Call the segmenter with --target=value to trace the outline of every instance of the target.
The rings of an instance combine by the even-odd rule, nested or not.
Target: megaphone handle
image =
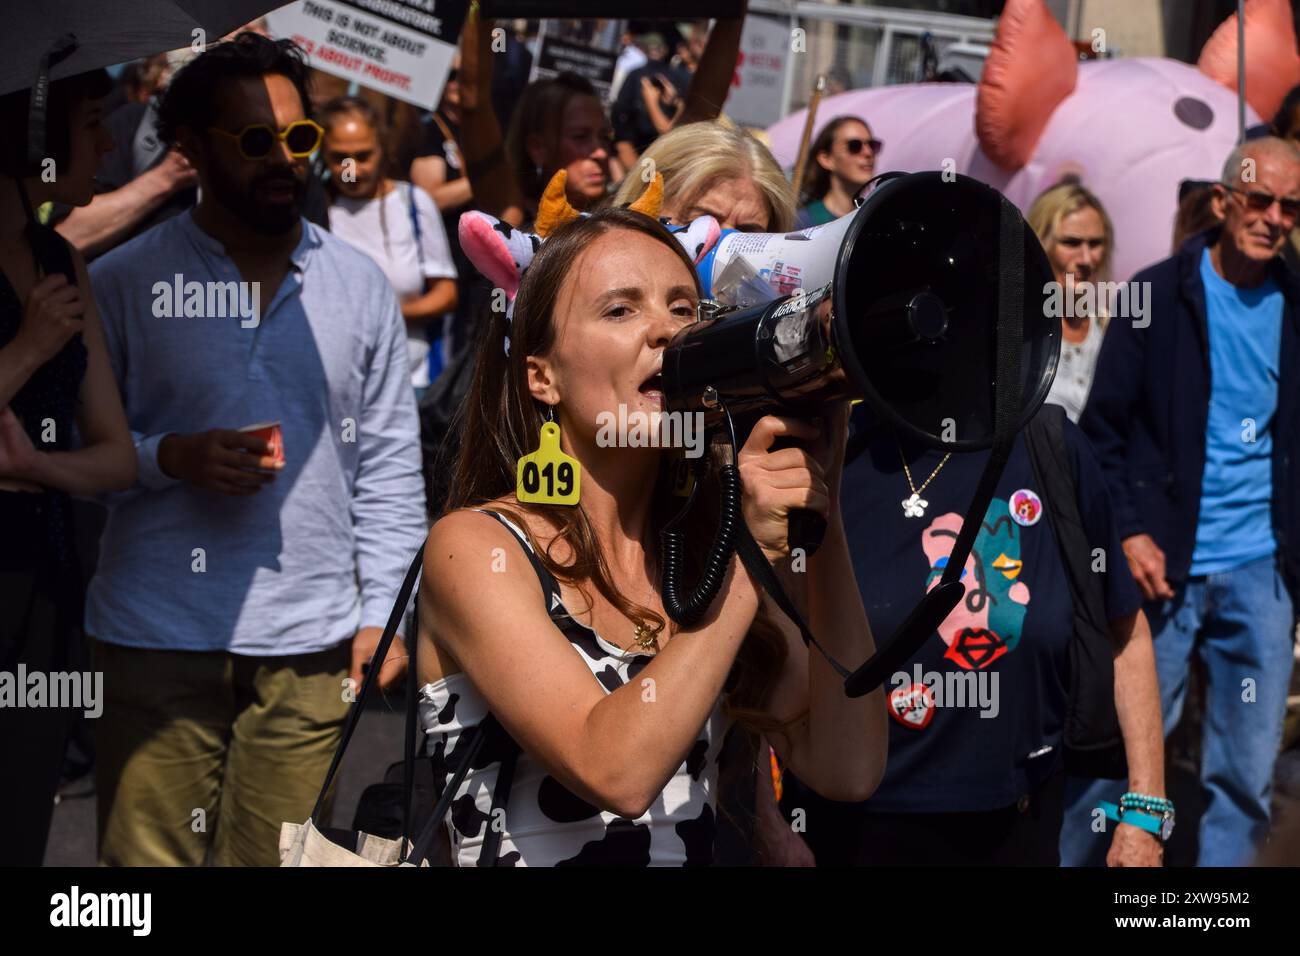
[[[827,528],[826,519],[820,514],[810,509],[793,509],[788,513],[787,520],[788,525],[787,538],[790,550],[800,549],[807,556],[814,554],[819,548],[824,538]]]
[[[790,552],[800,548],[805,556],[810,556],[818,550],[824,539],[827,528],[826,519],[816,511],[801,508],[789,510],[787,518],[787,541]],[[786,437],[781,437],[774,440],[769,450],[774,451],[790,447],[803,447],[802,442]]]

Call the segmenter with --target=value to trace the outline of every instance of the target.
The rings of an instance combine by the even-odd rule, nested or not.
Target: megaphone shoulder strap
[[[941,578],[877,652],[845,681],[848,696],[862,696],[884,683],[889,674],[907,661],[924,640],[937,629],[966,591],[960,578],[1014,444],[1021,407],[1021,381],[1024,311],[1025,232],[1017,208],[1003,196],[999,196],[999,282],[998,297],[999,321],[995,346],[994,443]]]
[[[805,645],[814,646],[841,677],[848,678],[852,672],[838,661],[819,643],[786,591],[743,520],[739,524],[736,550],[749,572],[799,630]]]

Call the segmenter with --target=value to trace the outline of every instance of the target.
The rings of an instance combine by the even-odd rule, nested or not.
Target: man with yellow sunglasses
[[[216,127],[210,127],[209,131],[226,137],[235,142],[242,157],[250,161],[262,161],[275,149],[277,141],[283,145],[291,158],[300,159],[310,157],[320,146],[324,133],[323,128],[311,119],[301,119],[291,123],[279,131],[264,123],[249,124],[236,133]]]
[[[321,127],[309,118],[306,65],[294,44],[249,33],[210,47],[175,76],[159,107],[159,137],[191,161],[199,179],[199,203],[99,258],[92,272],[112,361],[141,464],[139,486],[112,503],[99,569],[87,596],[86,626],[105,685],[104,715],[96,721],[99,861],[110,865],[275,865],[280,822],[306,819],[340,736],[353,682],[372,656],[399,582],[424,533],[424,500],[416,413],[409,378],[404,324],[392,286],[372,259],[302,217],[311,155],[321,142]],[[398,642],[381,666],[381,683],[398,678],[405,653]]]

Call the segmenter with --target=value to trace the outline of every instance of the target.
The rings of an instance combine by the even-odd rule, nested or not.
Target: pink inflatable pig
[[[1169,255],[1179,182],[1184,179],[1217,179],[1237,137],[1236,75],[1225,75],[1225,64],[1235,63],[1236,17],[1223,24],[1207,44],[1198,68],[1172,59],[1138,58],[1078,62],[1075,48],[1040,0],[1008,0],[979,85],[934,83],[884,87],[843,93],[823,101],[818,112],[819,126],[842,114],[862,116],[885,145],[876,172],[951,169],[993,185],[1026,212],[1038,194],[1072,172],[1099,196],[1114,221],[1116,233],[1112,279],[1123,280],[1145,266]],[[1286,0],[1248,0],[1246,18],[1248,126],[1272,115],[1289,86],[1300,82],[1290,7]],[[769,129],[774,155],[787,167],[795,162],[805,114],[802,110]]]

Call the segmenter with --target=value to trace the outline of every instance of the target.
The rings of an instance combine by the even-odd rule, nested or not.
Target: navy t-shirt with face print
[[[1057,541],[1023,439],[1018,438],[963,573],[966,594],[942,625],[885,684],[890,739],[885,779],[863,809],[878,812],[938,812],[987,810],[1011,805],[1061,766],[1061,743],[1067,692],[1067,649],[1073,626],[1073,605]],[[918,488],[942,461],[943,453],[914,443],[901,445],[892,433],[884,433],[845,469],[841,507],[855,572],[876,642],[883,643],[942,574],[989,452],[954,453],[920,495],[927,503],[922,514],[906,515],[902,502],[912,494],[901,463],[903,453]],[[1066,420],[1065,433],[1081,517],[1091,548],[1093,568],[1104,575],[1107,616],[1112,621],[1138,611],[1142,599],[1128,570],[1101,473],[1083,434]]]

